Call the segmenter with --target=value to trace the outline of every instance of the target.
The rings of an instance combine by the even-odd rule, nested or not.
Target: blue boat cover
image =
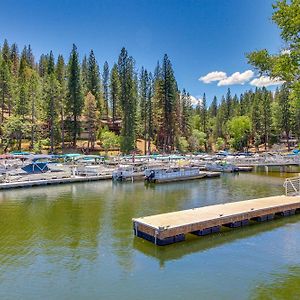
[[[23,170],[28,173],[43,173],[49,171],[49,169],[47,165],[47,162],[34,162],[22,167],[22,171]]]

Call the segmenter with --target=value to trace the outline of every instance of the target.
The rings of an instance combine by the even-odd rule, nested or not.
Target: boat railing
[[[183,171],[170,172],[162,173],[158,173],[156,176],[157,179],[172,178],[187,176],[194,176],[199,174],[199,170],[185,170]]]
[[[288,196],[299,196],[300,194],[300,177],[294,177],[290,178],[286,178],[283,187],[284,185],[285,191],[285,195]]]

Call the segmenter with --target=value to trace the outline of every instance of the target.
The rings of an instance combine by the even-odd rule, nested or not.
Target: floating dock
[[[213,233],[219,232],[222,226],[233,228],[240,227],[248,225],[251,220],[261,222],[271,220],[277,215],[286,216],[292,215],[300,211],[300,196],[283,196],[277,196],[250,200],[209,206],[186,210],[133,219],[134,234],[138,237],[145,239],[152,242],[157,245],[166,245],[185,240],[185,235],[189,233],[201,236]]]
[[[111,179],[113,177],[110,175],[102,175],[100,176],[80,176],[61,178],[52,178],[33,180],[22,181],[8,182],[0,183],[0,190],[3,190],[17,188],[22,188],[38,186],[61,184],[73,183],[84,182],[94,181],[105,180]]]

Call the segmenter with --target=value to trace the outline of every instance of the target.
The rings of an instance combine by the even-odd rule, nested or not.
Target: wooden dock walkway
[[[217,232],[219,232],[222,226],[234,228],[248,225],[251,220],[261,222],[271,220],[277,215],[288,216],[300,211],[300,196],[277,196],[250,200],[209,206],[186,210],[133,219],[133,226],[135,235],[150,241],[158,245],[166,245],[185,240],[185,234],[191,233],[201,236]]]
[[[112,178],[112,176],[110,175],[102,175],[100,176],[79,176],[64,178],[56,178],[42,179],[34,180],[22,181],[8,182],[0,183],[0,190],[3,190],[17,188],[22,188],[38,186],[52,185],[61,184],[73,183],[86,182],[103,180],[107,180]]]

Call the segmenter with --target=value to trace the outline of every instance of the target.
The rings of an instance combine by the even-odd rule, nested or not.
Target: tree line
[[[115,63],[110,67],[106,61],[101,69],[92,50],[80,61],[77,47],[73,45],[68,61],[60,54],[56,59],[52,53],[42,54],[37,62],[30,45],[24,47],[20,55],[16,43],[10,45],[5,39],[0,52],[0,93],[1,147],[4,151],[15,148],[21,149],[26,140],[29,149],[39,151],[47,144],[51,153],[70,147],[76,148],[82,132],[87,131],[87,148],[93,150],[97,141],[106,150],[119,146],[122,153],[130,153],[136,150],[136,139],[144,140],[144,153],[151,153],[154,144],[159,151],[170,152],[177,150],[183,152],[212,151],[231,147],[237,150],[245,150],[251,145],[257,147],[263,143],[266,150],[270,145],[279,141],[281,135],[285,135],[288,145],[291,133],[300,137],[299,109],[295,105],[295,97],[291,101],[292,87],[287,83],[273,93],[264,88],[247,91],[240,95],[232,95],[230,90],[218,101],[215,96],[207,105],[206,94],[195,106],[190,95],[185,89],[179,90],[170,59],[166,54],[151,73],[143,67],[138,71],[134,60],[124,47]],[[108,120],[112,126],[110,132],[100,120]],[[120,133],[114,130],[117,121],[120,125]]]
[[[146,140],[145,151],[150,151],[150,144],[154,143],[165,151],[174,150],[176,146],[175,131],[176,114],[178,109],[180,95],[171,63],[166,54],[157,66],[153,74],[142,67],[139,73],[134,61],[125,48],[122,49],[116,63],[110,68],[106,61],[101,71],[93,50],[80,61],[77,47],[73,45],[68,61],[61,55],[55,58],[52,52],[43,55],[36,61],[30,45],[24,47],[20,55],[16,44],[9,45],[8,41],[4,40],[0,54],[0,67],[1,145],[5,151],[13,147],[21,148],[25,141],[29,141],[29,149],[41,149],[41,143],[48,143],[52,153],[57,148],[76,147],[81,134],[84,130],[88,132],[88,148],[93,149],[99,136],[106,137],[114,143],[119,144],[122,152],[127,153],[135,150],[137,137]],[[116,121],[121,120],[121,129],[119,139],[114,138],[114,132],[103,134],[102,119],[109,120],[113,128]]]

